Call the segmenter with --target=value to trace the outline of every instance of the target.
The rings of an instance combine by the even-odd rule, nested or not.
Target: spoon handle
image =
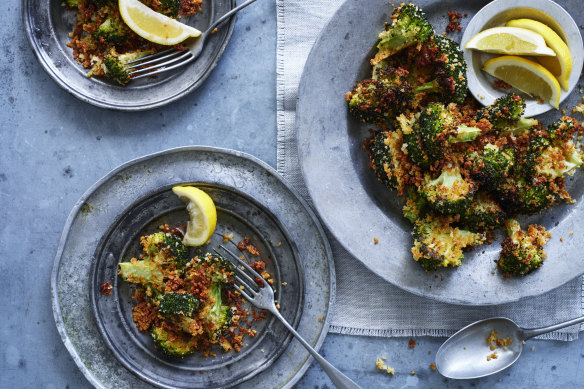
[[[579,323],[584,322],[584,316],[577,318],[573,319],[557,324],[545,327],[530,329],[523,329],[523,335],[525,340],[543,334],[550,332],[570,326]]]

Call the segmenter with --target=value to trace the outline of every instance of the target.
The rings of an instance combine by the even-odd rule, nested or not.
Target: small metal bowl
[[[573,65],[569,80],[569,90],[561,92],[560,105],[568,97],[577,84],[583,66],[584,52],[582,39],[579,28],[568,12],[558,4],[550,0],[496,0],[483,7],[472,19],[466,28],[461,41],[461,47],[464,51],[464,57],[468,67],[467,75],[469,90],[478,101],[485,105],[493,104],[494,100],[507,92],[494,88],[493,83],[495,78],[481,70],[484,63],[497,55],[464,49],[467,42],[478,33],[486,29],[503,25],[511,19],[526,18],[537,20],[547,25],[560,35],[568,45],[572,55]],[[523,93],[518,93],[525,98],[527,104],[525,114],[530,117],[541,114],[554,108],[548,103],[538,103],[535,98]]]

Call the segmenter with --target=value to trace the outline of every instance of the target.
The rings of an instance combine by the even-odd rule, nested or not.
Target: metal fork
[[[318,354],[284,318],[276,307],[274,300],[274,293],[271,287],[266,283],[264,287],[260,288],[251,276],[242,269],[242,267],[254,277],[263,278],[245,262],[240,259],[237,255],[222,245],[218,245],[233,258],[232,263],[234,264],[236,285],[239,291],[246,300],[258,308],[267,310],[280,320],[296,338],[309,352],[319,363],[336,387],[340,389],[361,389],[358,385]],[[217,253],[221,254],[216,250]]]
[[[188,49],[184,50],[180,50],[173,48],[129,62],[127,63],[130,77],[136,79],[147,77],[165,72],[181,67],[190,63],[196,59],[202,52],[206,40],[216,27],[228,19],[240,10],[255,2],[257,0],[248,0],[234,8],[210,25],[206,31],[204,32],[190,44]]]

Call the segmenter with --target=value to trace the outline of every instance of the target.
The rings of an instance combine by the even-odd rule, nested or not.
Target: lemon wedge
[[[557,55],[552,49],[546,46],[544,38],[538,33],[527,29],[514,27],[495,27],[483,31],[477,34],[466,43],[465,48],[477,50],[489,53],[516,55],[551,56]]]
[[[136,34],[149,41],[163,45],[174,45],[184,41],[190,37],[197,37],[201,35],[200,31],[192,27],[179,22],[162,14],[156,12],[137,0],[119,0],[119,8],[121,16],[124,21]]]
[[[567,45],[555,31],[545,24],[531,19],[515,19],[506,23],[507,26],[522,28],[531,30],[541,35],[544,39],[546,43],[555,53],[556,57],[543,57],[537,58],[540,63],[549,70],[558,80],[562,88],[567,91],[569,86],[568,81],[572,68],[572,56]]]
[[[558,81],[551,72],[537,62],[516,56],[502,56],[493,58],[484,63],[483,70],[493,76],[530,95],[539,97],[557,109],[559,109],[559,103],[561,91],[560,85]]]
[[[186,246],[200,246],[206,243],[212,235],[215,229],[217,220],[217,215],[216,208],[210,196],[203,191],[193,186],[176,186],[171,189],[177,196],[187,204],[187,210],[190,216],[190,220],[187,224],[187,230],[184,237],[183,242]]]

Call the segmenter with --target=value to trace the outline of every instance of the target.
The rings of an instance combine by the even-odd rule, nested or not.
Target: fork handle
[[[323,369],[327,374],[337,389],[360,389],[362,388],[331,364],[312,348],[312,346],[302,338],[302,337],[282,316],[277,309],[273,308],[272,312],[288,329],[319,363]]]
[[[214,22],[213,22],[205,32],[205,34],[209,33],[211,31],[215,28],[240,10],[246,7],[256,1],[257,0],[248,0],[243,3],[239,5],[232,9]]]

